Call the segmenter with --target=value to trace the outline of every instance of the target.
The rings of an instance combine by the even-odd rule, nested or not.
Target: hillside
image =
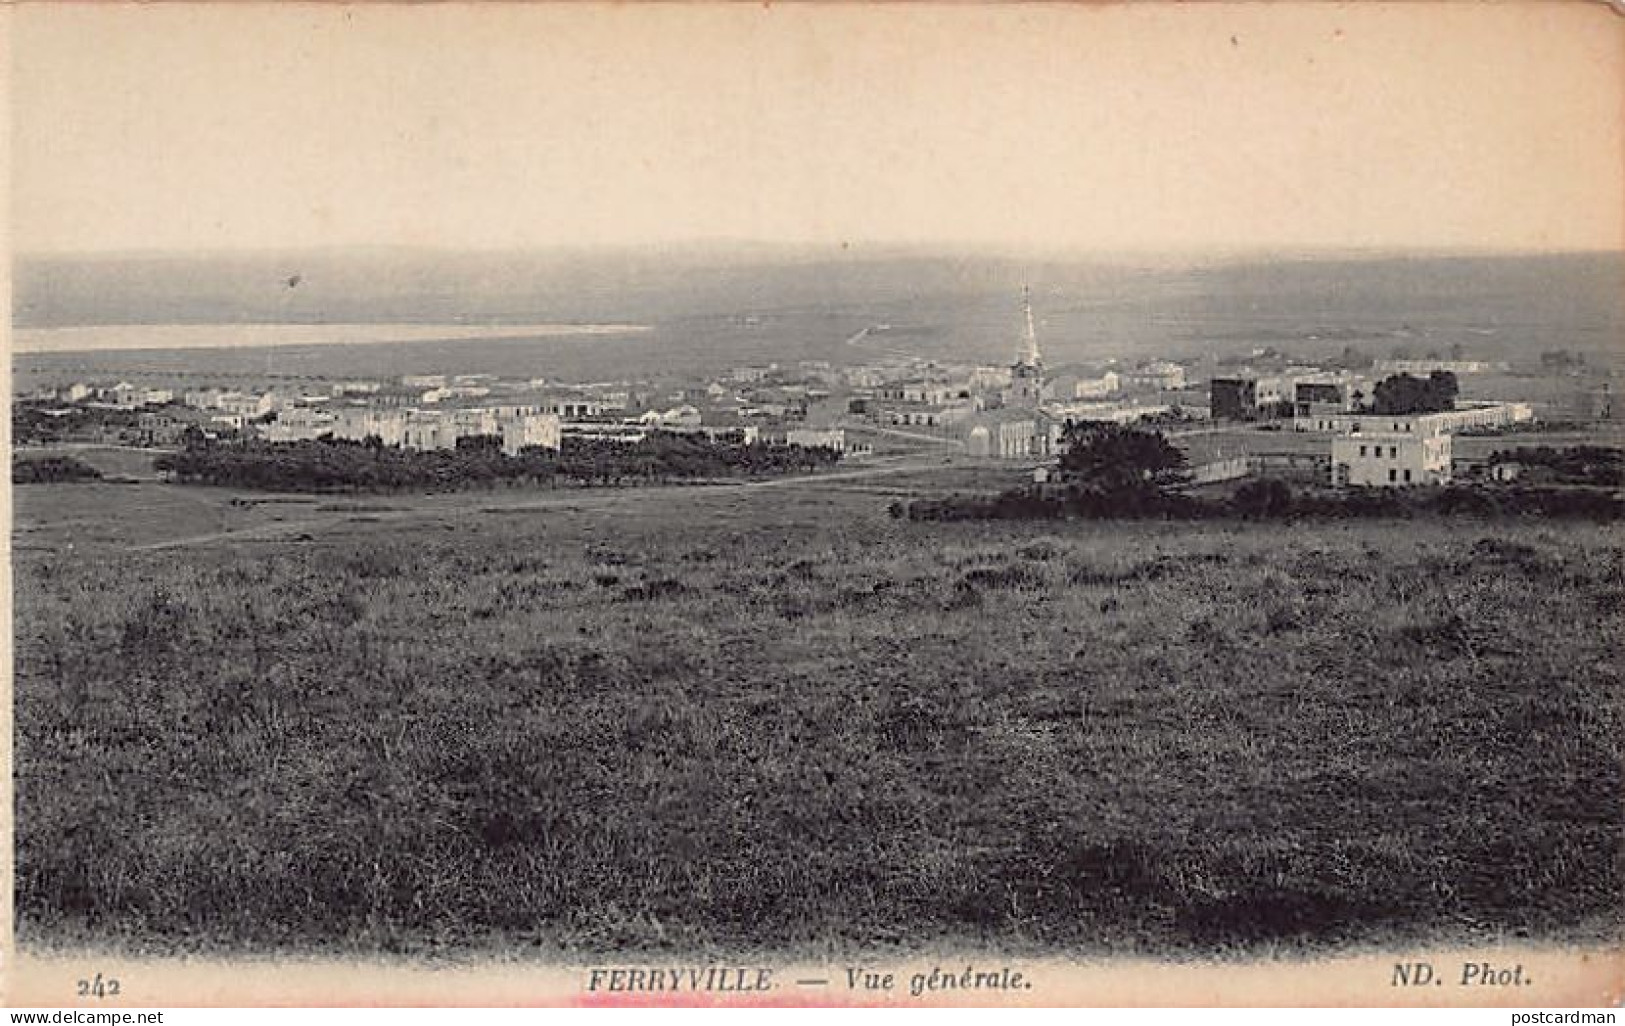
[[[31,946],[110,937],[138,952],[281,950],[462,956],[468,952],[891,953],[940,947],[1020,952],[1184,955],[1312,953],[1354,944],[1558,943],[1617,936],[1621,882],[1620,540],[1612,528],[1409,522],[1348,525],[908,524],[885,516],[885,480],[561,495],[545,509],[426,506],[422,515],[380,509],[226,543],[204,537],[168,549],[117,548],[92,522],[132,503],[109,486],[72,486],[78,547],[65,553],[37,531],[17,561],[17,904],[20,937]],[[53,493],[23,489],[21,523],[35,521]]]

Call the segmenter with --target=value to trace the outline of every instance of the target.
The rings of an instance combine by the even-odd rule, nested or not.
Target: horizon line
[[[877,240],[831,242],[825,241],[702,237],[651,242],[615,242],[484,246],[468,244],[442,246],[406,243],[346,243],[240,247],[80,249],[13,249],[12,262],[197,259],[227,257],[247,258],[304,255],[336,256],[378,254],[510,257],[625,254],[629,252],[746,255],[752,251],[790,255],[858,258],[895,255],[1078,262],[1166,260],[1214,261],[1332,257],[1532,257],[1625,255],[1625,244],[1615,247],[1518,248],[1497,246],[1336,244],[1314,245],[1245,245],[1192,248],[1105,248],[1096,250],[1040,245],[987,244],[970,241],[921,242]]]

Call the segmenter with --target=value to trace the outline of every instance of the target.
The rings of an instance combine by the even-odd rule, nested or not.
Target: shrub
[[[37,458],[14,460],[12,467],[12,479],[14,484],[59,483],[88,481],[100,479],[103,475],[97,469],[72,456],[46,456]]]
[[[1288,515],[1292,512],[1293,496],[1290,487],[1283,481],[1271,478],[1247,481],[1237,489],[1231,500],[1232,509],[1243,517],[1254,519],[1277,519]]]

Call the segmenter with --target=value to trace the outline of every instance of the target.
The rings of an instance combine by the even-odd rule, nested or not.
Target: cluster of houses
[[[87,383],[77,382],[59,389],[42,389],[31,397],[38,400],[53,400],[86,406],[128,410],[171,403],[176,398],[172,390],[160,388],[146,388],[122,381],[112,386],[100,386]]]
[[[811,428],[804,423],[807,403],[817,395],[811,387],[782,382],[795,373],[829,371],[828,364],[806,368],[735,368],[725,380],[696,388],[638,391],[625,383],[561,386],[542,379],[502,380],[490,375],[407,375],[393,381],[334,381],[312,388],[277,387],[264,389],[200,388],[184,391],[119,384],[105,387],[82,383],[39,390],[27,397],[51,415],[92,408],[133,412],[137,437],[121,425],[121,439],[173,445],[194,428],[214,437],[229,433],[285,442],[329,437],[358,441],[376,438],[386,445],[414,449],[452,449],[462,437],[498,437],[503,450],[512,455],[527,447],[558,448],[566,436],[634,442],[656,431],[703,435],[747,444],[760,441],[833,448],[844,453],[861,452],[867,447],[849,444],[842,428]]]
[[[1221,419],[1253,421],[1261,411],[1289,412],[1292,432],[1326,436],[1327,448],[1314,462],[1319,477],[1333,485],[1382,487],[1445,483],[1452,477],[1452,436],[1463,432],[1505,429],[1534,420],[1533,408],[1527,403],[1457,401],[1451,410],[1400,415],[1364,412],[1359,399],[1372,389],[1373,380],[1345,372],[1310,371],[1297,375],[1286,374],[1270,378],[1238,377],[1214,379],[1210,384],[1212,416]],[[1430,374],[1465,365],[1467,361],[1404,361],[1406,369],[1394,373]]]
[[[559,447],[561,418],[535,402],[506,402],[488,405],[451,404],[437,408],[372,406],[367,404],[325,405],[303,405],[286,408],[261,430],[264,437],[273,441],[307,440],[327,436],[358,441],[376,437],[385,445],[416,449],[453,449],[461,437],[483,436],[500,438],[502,450],[512,455],[529,446]]]
[[[1030,299],[1023,291],[1024,326],[1016,360],[1007,367],[945,364],[915,360],[899,366],[867,369],[880,379],[856,384],[848,401],[848,412],[886,430],[917,432],[962,442],[971,455],[1003,459],[1042,459],[1058,452],[1067,423],[1078,421],[1122,423],[1202,421],[1207,415],[1208,400],[1204,390],[1190,386],[1185,366],[1164,360],[1119,365],[1116,361],[1094,366],[1073,365],[1046,369],[1033,324]]]

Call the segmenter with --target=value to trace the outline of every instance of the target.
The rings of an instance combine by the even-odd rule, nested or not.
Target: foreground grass
[[[1277,945],[1593,936],[1618,930],[1621,886],[1621,546],[1613,528],[1413,523],[1315,527],[891,523],[872,498],[779,490],[754,496],[653,498],[637,514],[517,515],[263,551],[21,558],[17,573],[18,918],[24,942],[95,936],[149,949],[292,948],[379,952],[535,944],[552,951],[863,949],[960,943],[1028,950],[1199,952]]]

